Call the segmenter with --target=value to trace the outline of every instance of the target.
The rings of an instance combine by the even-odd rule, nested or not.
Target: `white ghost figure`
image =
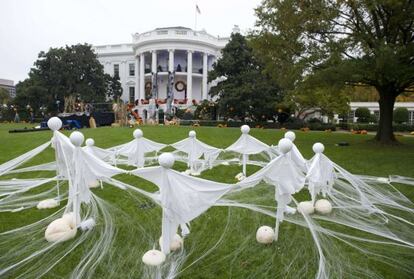
[[[323,155],[324,148],[323,144],[319,143],[314,143],[313,148],[315,155],[310,159],[308,164],[309,166],[306,178],[308,182],[308,189],[311,195],[313,205],[315,203],[316,197],[320,192],[325,197],[330,192],[333,185],[336,177],[333,163]]]
[[[157,152],[167,146],[166,144],[163,144],[152,141],[143,137],[143,133],[141,129],[137,129],[133,132],[134,140],[127,143],[119,146],[114,149],[116,154],[124,156],[128,158],[128,164],[140,168],[144,167],[145,163],[145,154],[152,152]]]
[[[289,131],[285,133],[284,138],[289,139],[292,143],[292,147],[290,152],[289,153],[289,157],[290,155],[293,161],[302,171],[306,173],[307,171],[307,161],[300,152],[294,142],[296,138],[296,136],[294,132],[293,131]],[[280,148],[279,145],[278,148]]]
[[[221,197],[232,189],[231,185],[206,180],[186,175],[171,169],[174,163],[174,156],[170,153],[164,153],[159,156],[159,162],[160,166],[138,169],[130,171],[130,173],[154,183],[160,189],[157,201],[161,206],[163,211],[162,218],[162,236],[161,251],[166,254],[170,253],[170,248],[176,234],[179,226],[181,226],[182,234],[185,235],[189,233],[187,225],[185,225],[200,215],[216,203]]]
[[[263,152],[267,152],[271,158],[270,151],[270,147],[266,144],[253,137],[249,135],[250,127],[247,125],[243,125],[241,128],[242,135],[238,139],[238,140],[224,150],[226,151],[230,151],[242,154],[243,161],[242,162],[243,167],[242,172],[246,177],[246,167],[249,155],[256,154]]]
[[[267,183],[275,186],[275,199],[277,202],[276,223],[275,230],[275,239],[277,240],[278,236],[279,224],[283,221],[285,212],[291,213],[288,205],[292,200],[292,195],[301,190],[304,186],[305,180],[305,176],[303,173],[293,161],[291,157],[288,155],[293,145],[289,139],[281,139],[278,144],[280,150],[283,154],[274,159],[266,166],[252,175],[247,177],[242,181],[237,184],[243,188],[253,187],[263,180]]]
[[[171,144],[172,147],[179,151],[183,152],[187,154],[187,165],[190,169],[190,174],[197,174],[198,172],[197,162],[203,155],[204,157],[203,163],[206,165],[205,166],[210,168],[213,166],[213,162],[215,161],[222,150],[212,146],[206,144],[202,142],[196,138],[196,131],[189,131],[189,137],[185,139],[175,143]]]

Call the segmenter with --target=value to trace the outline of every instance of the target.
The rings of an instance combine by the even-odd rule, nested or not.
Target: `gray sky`
[[[158,27],[179,26],[194,28],[195,22],[195,3],[197,2],[202,14],[197,16],[197,29],[204,29],[212,35],[228,36],[231,32],[233,25],[238,24],[243,32],[253,27],[255,21],[254,8],[260,4],[261,0],[125,0],[0,0],[0,71],[0,78],[12,79],[15,83],[26,78],[29,71],[41,50],[47,51],[50,47],[58,47],[68,44],[85,43],[96,44],[127,43],[131,42],[131,34],[137,32],[141,33]]]

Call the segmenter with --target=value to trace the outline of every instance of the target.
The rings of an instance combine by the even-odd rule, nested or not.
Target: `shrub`
[[[400,124],[408,122],[409,117],[409,113],[407,108],[396,108],[393,113],[393,118],[394,122]]]
[[[355,109],[355,117],[359,118],[357,120],[358,123],[369,123],[369,122],[371,118],[371,114],[368,108],[362,107]]]

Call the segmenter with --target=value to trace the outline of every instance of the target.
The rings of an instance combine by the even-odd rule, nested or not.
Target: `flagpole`
[[[195,24],[194,31],[198,30],[197,29],[197,3],[194,10],[195,14]]]

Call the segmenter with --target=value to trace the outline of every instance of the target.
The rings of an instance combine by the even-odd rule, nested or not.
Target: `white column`
[[[139,99],[145,99],[145,56],[143,52],[142,54],[141,52],[139,62],[140,60],[139,78]]]
[[[174,70],[174,49],[169,49],[169,60],[168,71],[173,72]]]
[[[193,100],[192,93],[192,58],[193,52],[192,50],[188,50],[187,55],[187,104],[192,104],[192,98]]]
[[[155,73],[157,72],[157,53],[154,49],[154,51],[151,51],[152,55],[152,72]]]
[[[203,67],[202,84],[202,100],[208,99],[207,98],[207,92],[208,94],[207,85],[207,73],[208,69],[207,65],[208,59],[208,55],[209,54],[205,53],[203,55]]]
[[[120,80],[123,90],[123,96],[126,96],[126,99],[129,103],[129,88],[126,84],[127,76],[126,69],[127,61],[123,60],[125,61],[121,61],[121,62],[119,65],[119,76]]]
[[[140,88],[139,71],[139,57],[137,54],[135,57],[135,70],[134,68],[135,76],[135,101],[136,99],[140,100]]]

